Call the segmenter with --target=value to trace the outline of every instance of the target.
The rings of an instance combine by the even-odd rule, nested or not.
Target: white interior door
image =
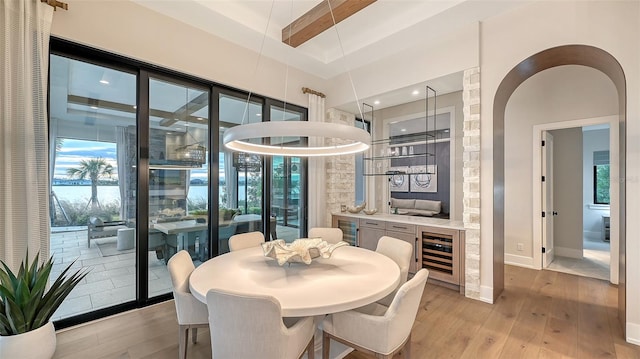
[[[543,178],[542,185],[542,244],[543,249],[542,261],[543,259],[542,267],[547,268],[554,258],[554,220],[553,191],[553,136],[547,131],[543,131],[543,138],[544,144],[541,148],[542,174]]]

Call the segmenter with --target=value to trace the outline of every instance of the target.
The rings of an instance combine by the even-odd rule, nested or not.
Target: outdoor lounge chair
[[[88,233],[88,240],[87,244],[89,248],[91,244],[91,240],[96,238],[113,237],[117,236],[118,229],[123,229],[128,228],[125,221],[103,221],[99,218],[95,217],[91,217],[89,221],[87,229]]]

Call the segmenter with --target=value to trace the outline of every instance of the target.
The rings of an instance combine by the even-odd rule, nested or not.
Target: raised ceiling
[[[143,6],[225,39],[238,45],[258,52],[264,37],[263,55],[325,79],[330,79],[348,71],[377,61],[410,48],[418,41],[436,38],[459,28],[482,20],[526,3],[522,0],[487,1],[481,0],[378,0],[339,23],[336,27],[323,32],[296,48],[292,48],[282,43],[282,29],[320,3],[320,1],[295,0],[291,1],[247,0],[232,1],[192,0],[131,0]],[[461,82],[445,86],[455,91],[461,89]],[[390,100],[385,100],[386,106],[393,105]],[[385,95],[380,93],[381,102]],[[408,97],[404,103],[413,100]],[[425,85],[420,83],[417,87]]]

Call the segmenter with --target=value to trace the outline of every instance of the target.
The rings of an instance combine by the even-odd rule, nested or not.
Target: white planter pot
[[[35,330],[22,334],[11,336],[0,336],[0,358],[40,359],[48,359],[52,358],[56,348],[56,336],[55,329],[51,321],[45,325]]]

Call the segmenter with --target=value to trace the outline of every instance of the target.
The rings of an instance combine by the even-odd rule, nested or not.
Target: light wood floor
[[[412,358],[640,358],[640,347],[625,343],[617,316],[617,288],[604,281],[551,271],[536,271],[517,267],[505,266],[505,290],[494,305],[464,298],[452,290],[428,284],[425,290],[412,335]],[[54,358],[177,358],[177,325],[173,301],[130,312],[59,332],[57,336],[58,344]],[[198,344],[189,345],[188,359],[210,358],[211,354],[208,330],[200,330]],[[354,359],[371,358],[358,353],[352,353],[347,358]]]

